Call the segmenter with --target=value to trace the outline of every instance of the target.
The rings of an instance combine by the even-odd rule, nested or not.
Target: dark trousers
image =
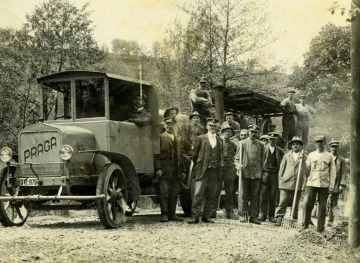
[[[298,121],[297,124],[297,136],[299,136],[302,140],[305,146],[306,144],[307,146],[309,131],[309,121]]]
[[[259,195],[260,179],[252,179],[242,178],[241,189],[241,194],[240,192],[241,198],[240,202],[241,204],[241,212],[248,212],[250,216],[250,218],[256,218],[257,216],[258,199]],[[250,196],[250,206],[248,202]]]
[[[234,183],[234,179],[236,172],[236,170],[234,166],[224,166],[222,171],[223,177],[224,186],[225,194],[225,205],[226,213],[227,217],[230,217],[230,214],[233,209],[233,197],[232,195]],[[216,195],[212,211],[212,214],[215,214],[217,209],[219,205],[219,201],[222,188],[222,181],[219,181],[219,184],[217,188]]]
[[[315,203],[316,199],[316,195],[318,195],[318,205],[317,226],[317,231],[320,232],[324,231],[325,220],[326,216],[326,206],[328,195],[328,188],[322,188],[316,187],[306,186],[304,197],[304,227],[307,229],[311,219],[311,213]]]
[[[160,177],[159,179],[160,189],[160,194],[159,196],[160,200],[161,212],[162,214],[167,213],[171,214],[175,213],[174,209],[173,207],[177,200],[180,189],[180,181],[178,175],[174,175],[170,178],[164,178]]]
[[[235,175],[233,186],[232,196],[233,200],[233,206],[236,210],[238,208],[239,200],[239,196],[236,195],[236,192],[238,192],[239,184],[239,177]]]
[[[291,140],[296,134],[295,125],[295,120],[294,115],[288,114],[287,114],[283,116],[282,123],[283,129],[282,138],[286,140],[287,142]]]
[[[260,216],[265,218],[270,217],[268,218],[274,217],[275,213],[278,188],[278,174],[275,170],[275,172],[265,172],[263,173],[263,177],[261,185],[260,196]]]
[[[329,212],[328,216],[329,218],[329,222],[333,222],[334,220],[334,209],[337,205],[338,203],[339,193],[332,193],[330,197],[330,201]]]
[[[192,201],[192,218],[198,219],[200,216],[202,207],[204,202],[202,217],[205,218],[210,218],[211,213],[214,202],[216,195],[217,188],[219,184],[219,168],[215,169],[209,167],[205,172],[202,179],[195,181],[195,188],[194,197]]]
[[[280,199],[278,209],[277,207],[275,217],[283,219],[286,213],[286,210],[289,204],[293,205],[292,204],[293,199],[295,196],[295,190],[290,190],[280,189]],[[302,191],[298,191],[297,194],[295,205],[294,214],[292,217],[292,218],[297,220],[298,218],[298,212],[299,202],[301,198],[302,194]]]

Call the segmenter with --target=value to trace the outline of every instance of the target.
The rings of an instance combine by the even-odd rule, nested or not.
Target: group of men
[[[346,168],[345,159],[338,154],[339,142],[333,141],[329,144],[331,153],[325,151],[326,140],[324,136],[317,136],[314,141],[318,149],[307,156],[301,151],[305,141],[296,135],[287,141],[291,149],[285,154],[282,148],[278,146],[280,136],[273,129],[267,135],[265,142],[259,140],[260,129],[256,124],[249,125],[245,130],[234,118],[234,114],[230,112],[225,113],[226,121],[221,125],[214,117],[206,118],[196,110],[189,117],[191,123],[181,127],[177,126],[176,116],[179,112],[177,108],[171,108],[165,111],[164,126],[165,130],[160,136],[160,145],[161,153],[155,164],[157,177],[159,176],[160,188],[161,222],[184,221],[175,214],[176,202],[180,189],[181,181],[189,170],[192,178],[192,217],[188,224],[196,224],[200,222],[211,223],[216,214],[221,190],[224,184],[226,217],[230,218],[233,210],[238,204],[235,193],[240,182],[238,211],[248,212],[250,223],[259,224],[263,221],[268,220],[280,226],[290,202],[296,197],[292,218],[297,220],[299,201],[304,191],[304,207],[303,226],[307,229],[311,220],[311,211],[318,195],[318,216],[317,231],[324,231],[327,200],[330,200],[332,210],[337,204],[338,195],[345,186],[344,180]],[[203,114],[209,114],[206,110],[211,103],[211,99],[206,92],[191,91],[190,98],[193,103],[194,109],[202,110]],[[291,106],[293,93],[289,93],[288,101],[283,103],[286,108]],[[333,220],[333,213],[329,213],[329,225]],[[280,199],[276,198],[280,189]],[[196,108],[196,104],[203,107]],[[187,159],[192,162],[183,161]]]

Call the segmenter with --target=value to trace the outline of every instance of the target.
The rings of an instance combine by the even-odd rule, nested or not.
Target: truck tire
[[[121,226],[125,220],[125,212],[127,207],[126,203],[127,195],[127,186],[125,177],[123,172],[119,165],[113,163],[109,163],[104,166],[99,176],[97,184],[96,195],[105,194],[105,198],[98,200],[97,205],[97,209],[100,220],[104,227],[108,229],[117,228]]]
[[[0,220],[1,224],[5,227],[17,226],[17,227],[21,226],[26,222],[28,215],[29,211],[24,205],[24,201],[17,201],[0,201]],[[6,176],[0,176],[0,196],[12,196],[15,192],[15,188],[7,188]],[[21,192],[18,194],[21,195]]]

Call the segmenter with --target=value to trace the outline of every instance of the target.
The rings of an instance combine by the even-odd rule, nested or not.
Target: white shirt
[[[300,152],[297,152],[297,153],[293,151],[292,152],[292,156],[294,161],[296,162],[299,158]]]
[[[270,152],[273,154],[275,150],[275,145],[273,148],[270,144],[269,146]]]
[[[212,148],[215,148],[216,146],[216,134],[211,134],[213,133],[208,132],[208,137]]]
[[[174,134],[172,134],[168,133],[168,134],[172,141],[174,141]]]

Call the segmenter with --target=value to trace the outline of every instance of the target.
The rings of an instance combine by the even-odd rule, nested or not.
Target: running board
[[[32,201],[49,200],[47,201],[53,200],[57,201],[58,200],[94,200],[101,199],[105,198],[105,194],[100,194],[102,195],[90,196],[57,196],[59,195],[51,196],[36,195],[26,196],[0,196],[0,201],[6,201],[21,200],[28,201],[26,200]]]

